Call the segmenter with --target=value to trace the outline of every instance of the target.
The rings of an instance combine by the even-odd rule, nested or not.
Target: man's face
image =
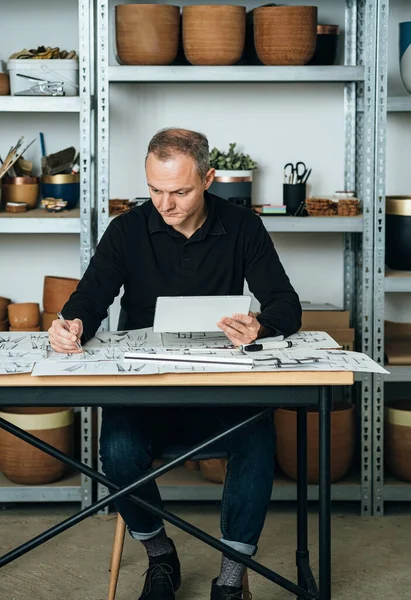
[[[146,176],[151,198],[155,207],[169,226],[179,226],[203,210],[204,202],[204,191],[212,184],[214,170],[210,169],[206,176],[205,180],[202,180],[197,170],[194,160],[190,157],[178,153],[167,161],[161,161],[153,154],[149,154],[146,163]]]

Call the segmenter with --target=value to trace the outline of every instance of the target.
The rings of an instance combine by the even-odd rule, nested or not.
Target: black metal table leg
[[[320,387],[319,410],[319,473],[320,477],[319,488],[319,594],[320,600],[331,600],[331,498],[330,475],[330,452],[331,448],[330,439],[331,412],[332,400],[332,389],[326,386]]]

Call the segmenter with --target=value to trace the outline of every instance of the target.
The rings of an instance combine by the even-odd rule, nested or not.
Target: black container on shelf
[[[252,204],[252,171],[231,171],[217,171],[215,178],[211,186],[209,191],[213,194],[241,206],[251,208]]]
[[[386,201],[386,247],[385,262],[388,267],[395,270],[400,270],[411,271],[411,196],[387,196]]]
[[[283,203],[285,204],[287,213],[289,215],[296,215],[297,212],[299,216],[305,216],[306,212],[304,208],[306,197],[306,184],[298,183],[300,184],[283,184]]]
[[[337,59],[338,54],[339,34],[339,26],[335,25],[317,25],[317,43],[315,53],[309,65],[334,65]]]

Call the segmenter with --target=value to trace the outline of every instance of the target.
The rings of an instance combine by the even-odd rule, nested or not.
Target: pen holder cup
[[[299,184],[283,184],[283,202],[286,207],[287,214],[291,215],[295,215],[297,211],[301,214],[304,214],[300,207],[305,202],[306,198],[306,183],[301,183]]]

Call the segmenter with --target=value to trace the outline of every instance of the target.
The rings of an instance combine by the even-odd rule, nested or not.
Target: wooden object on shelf
[[[200,465],[200,469],[201,473],[205,478],[214,483],[223,483],[225,479],[226,473],[227,459],[224,458],[220,459],[208,459],[199,461]]]
[[[22,203],[26,204],[28,209],[32,209],[37,206],[39,198],[39,177],[4,177],[2,189],[2,198],[4,205],[9,202],[16,203]]]
[[[7,315],[7,307],[11,302],[10,298],[0,297],[0,320],[3,321],[6,319]]]
[[[358,216],[360,213],[360,204],[358,198],[351,198],[349,199],[339,199],[337,206],[337,212],[338,216],[343,216],[347,217]]]
[[[7,478],[16,483],[31,485],[47,484],[59,480],[64,474],[67,468],[64,464],[30,445],[26,442],[1,429],[0,434],[0,470]],[[50,407],[44,408],[32,407],[14,408],[4,408],[0,413],[0,417],[29,432],[63,452],[70,455],[72,451],[73,441],[73,434],[74,411],[65,407]]]
[[[312,197],[306,199],[305,205],[307,212],[310,216],[332,216],[337,215],[338,211],[338,204],[331,199],[321,198],[316,198]]]
[[[411,365],[411,323],[400,323],[388,321],[385,321],[385,344],[384,349],[387,361],[389,365]]]
[[[187,59],[192,65],[232,65],[238,62],[242,55],[245,43],[246,13],[244,6],[217,5],[183,6],[183,38],[184,52]]]
[[[16,329],[19,330],[25,330],[25,328],[34,328],[40,325],[40,312],[38,303],[12,303],[7,306],[8,312],[8,319],[12,330]]]
[[[149,4],[126,4],[115,6],[117,54],[124,65],[170,65],[176,58],[178,49],[180,22],[180,10],[178,6]]]
[[[41,318],[41,330],[44,331],[48,331],[48,330],[51,326],[54,320],[58,318],[56,313],[51,313],[43,312]]]
[[[254,10],[254,38],[255,46],[259,59],[266,65],[306,65],[313,57],[316,49],[317,29],[317,6],[275,6],[273,7],[261,7]]]
[[[385,453],[387,465],[393,474],[403,480],[411,482],[411,400],[406,401],[400,401],[391,406],[385,407]]]
[[[45,276],[44,280],[43,297],[43,308],[46,313],[56,313],[62,310],[63,306],[68,300],[71,295],[76,289],[79,282],[79,279],[51,276]]]
[[[9,75],[5,73],[0,73],[0,96],[10,95],[10,84]]]
[[[27,212],[27,204],[23,203],[7,202],[5,205],[5,212],[10,213],[15,213],[13,214]]]
[[[355,414],[354,405],[350,407],[333,410],[331,414],[331,481],[335,482],[343,478],[350,468],[354,456],[355,440]],[[277,460],[282,471],[292,480],[297,480],[297,411],[279,408],[275,412],[274,417],[277,435]],[[307,412],[307,471],[309,484],[315,484],[319,482],[319,412],[314,410]]]

